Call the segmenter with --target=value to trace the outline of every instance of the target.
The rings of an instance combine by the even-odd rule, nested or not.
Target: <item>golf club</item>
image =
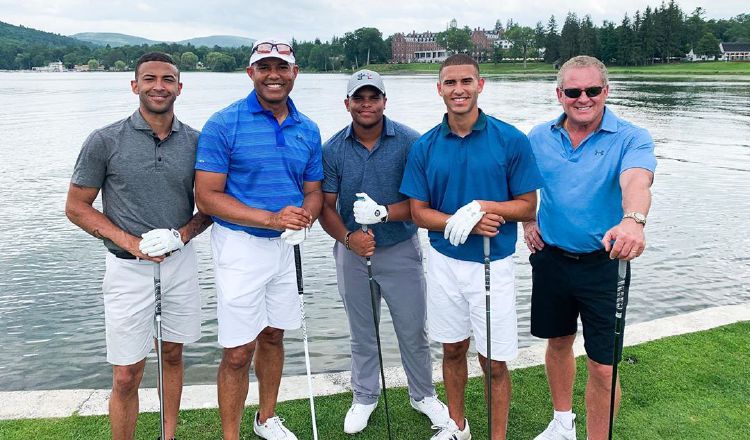
[[[619,260],[616,296],[615,326],[614,337],[613,362],[613,368],[610,400],[609,423],[609,440],[613,439],[613,428],[615,404],[618,364],[618,346],[624,330],[623,321],[622,317],[625,309],[625,286],[628,262],[623,259]]]
[[[154,263],[154,277],[155,305],[155,324],[157,348],[158,382],[159,403],[160,415],[160,439],[166,439],[165,430],[164,407],[164,393],[163,370],[162,347],[162,328],[161,305],[161,276],[160,263]]]
[[[490,238],[484,235],[483,240],[484,261],[485,279],[485,284],[486,332],[486,336],[487,340],[486,345],[487,356],[486,363],[487,393],[488,428],[488,439],[492,439],[492,388],[491,359],[491,328],[490,319],[491,315],[490,308],[491,303],[490,298]]]
[[[379,329],[379,325],[377,313],[378,306],[377,297],[377,293],[380,289],[372,274],[372,266],[370,257],[366,257],[366,261],[371,298],[372,309],[378,353],[382,386],[382,391],[385,409],[388,435],[389,440],[392,439],[391,426],[388,404],[386,385],[382,354],[382,350]],[[367,225],[362,225],[362,231],[366,234],[368,229]]]
[[[304,307],[304,297],[302,273],[301,260],[301,253],[299,245],[294,245],[294,254],[298,292],[300,300],[300,307],[305,363],[306,367],[309,392],[309,396],[312,421],[313,435],[314,440],[318,440],[318,434],[316,420],[311,372],[310,358],[309,353],[305,314]]]

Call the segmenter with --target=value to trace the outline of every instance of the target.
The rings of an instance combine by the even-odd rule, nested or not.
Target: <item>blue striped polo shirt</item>
[[[321,136],[316,124],[297,110],[291,99],[287,100],[289,114],[281,125],[271,112],[261,107],[254,90],[244,99],[239,100],[212,115],[204,126],[199,139],[195,166],[196,170],[227,174],[225,192],[250,207],[275,212],[287,206],[302,206],[304,197],[302,184],[306,181],[319,181],[323,180]],[[278,237],[281,232],[274,230],[238,225],[213,216],[215,222],[233,230],[240,230],[259,237]]]

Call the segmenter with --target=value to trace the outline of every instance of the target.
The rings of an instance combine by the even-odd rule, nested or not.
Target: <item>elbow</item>
[[[420,228],[429,229],[427,225],[427,223],[421,214],[417,211],[412,210],[411,213],[411,217],[412,221],[416,226]]]

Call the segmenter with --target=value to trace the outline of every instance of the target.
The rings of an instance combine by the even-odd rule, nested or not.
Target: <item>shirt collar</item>
[[[251,113],[271,113],[271,112],[263,108],[260,104],[258,100],[257,95],[254,89],[248,96],[246,100],[248,108]],[[287,96],[287,106],[289,113],[289,115],[295,123],[301,122],[299,113],[296,108],[291,98]]]
[[[153,133],[153,129],[143,117],[138,108],[131,116],[131,121],[133,126],[136,130],[143,131],[148,131]],[[182,129],[182,123],[173,115],[173,119],[172,123],[171,132],[176,132]]]
[[[472,131],[480,131],[485,129],[487,123],[486,120],[486,116],[483,111],[479,108],[479,114],[477,119],[472,127]],[[440,132],[442,136],[447,136],[452,133],[451,129],[448,123],[448,117],[447,112],[442,119],[441,125]]]
[[[603,116],[599,127],[595,131],[603,130],[604,131],[613,132],[613,133],[618,131],[618,119],[616,115],[610,110],[605,105]],[[563,124],[566,118],[566,114],[562,113],[558,118],[551,123],[550,128],[553,130],[559,130],[563,128]]]
[[[383,118],[384,123],[383,124],[383,130],[381,134],[381,138],[384,136],[388,136],[390,137],[395,136],[395,127],[393,122],[384,115]],[[356,139],[353,127],[353,124],[350,123],[346,128],[345,134],[345,138],[349,138]]]

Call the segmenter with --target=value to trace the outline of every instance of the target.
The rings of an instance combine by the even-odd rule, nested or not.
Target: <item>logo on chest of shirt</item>
[[[595,150],[594,155],[597,156],[604,156],[604,150]]]

